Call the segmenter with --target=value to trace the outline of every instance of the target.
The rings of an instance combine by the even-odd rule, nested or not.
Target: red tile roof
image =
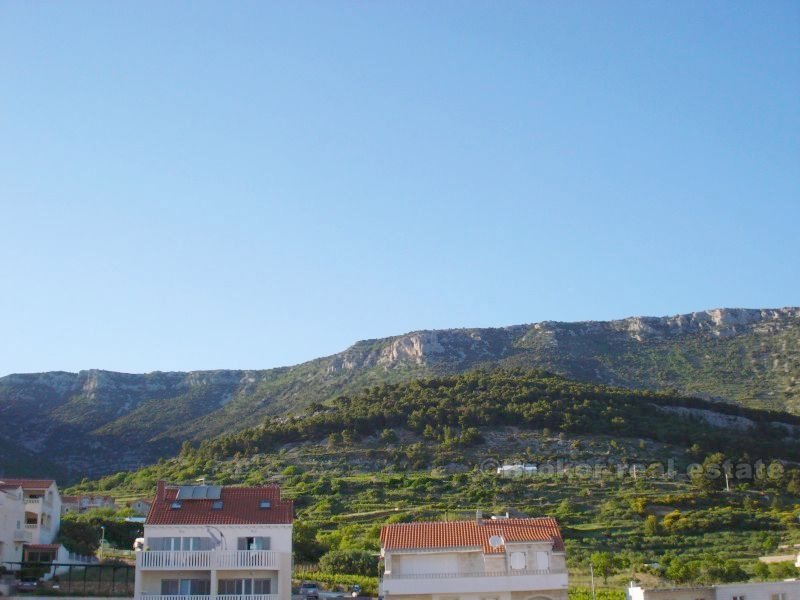
[[[564,551],[563,539],[557,521],[551,517],[542,518],[490,519],[443,522],[424,522],[386,525],[382,527],[380,537],[382,547],[386,550],[454,548],[475,547],[486,553],[505,552],[504,543],[511,543],[537,541],[552,541],[554,551]],[[503,543],[497,547],[490,545],[489,540],[494,536],[500,536]]]
[[[24,489],[30,489],[43,490],[49,488],[55,481],[51,479],[24,479],[4,478],[0,478],[0,484],[10,485],[20,487]]]
[[[292,501],[281,499],[280,488],[274,485],[259,487],[223,487],[221,493],[222,509],[212,509],[213,499],[192,499],[182,500],[179,508],[172,508],[178,493],[178,488],[159,482],[158,489],[145,521],[145,525],[242,524],[292,524],[294,511]],[[270,508],[260,508],[261,500],[268,500],[271,504]]]

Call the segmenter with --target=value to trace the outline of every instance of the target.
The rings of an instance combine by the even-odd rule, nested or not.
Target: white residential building
[[[384,563],[384,572],[381,582],[381,594],[387,600],[566,600],[568,579],[563,540],[557,521],[551,518],[483,519],[480,513],[475,520],[465,521],[392,524],[381,529],[381,553]]]
[[[61,513],[63,515],[71,513],[80,513],[80,496],[69,496],[65,495],[61,496],[62,506]]]
[[[280,488],[276,486],[255,487],[185,486],[169,486],[160,481],[144,527],[144,550],[136,553],[135,600],[175,600],[189,595],[214,600],[291,600],[293,506],[291,501],[281,499]]]
[[[61,498],[55,481],[50,479],[22,479],[0,478],[0,486],[23,489],[24,517],[23,529],[31,534],[31,539],[25,542],[36,544],[51,544],[56,537],[60,526],[61,510]]]
[[[0,565],[10,569],[14,567],[13,563],[21,561],[23,554],[23,544],[33,540],[32,532],[24,528],[25,518],[25,507],[23,491],[19,485],[0,484]]]
[[[151,505],[150,500],[140,498],[128,502],[127,507],[131,509],[135,515],[140,516],[146,516],[149,512]]]
[[[633,585],[626,589],[626,600],[800,600],[800,580],[787,580],[785,581],[747,582],[707,586],[664,588],[654,588],[648,589]]]
[[[88,495],[83,495],[79,496],[62,496],[62,514],[73,513],[78,512],[82,513],[89,510],[106,508],[115,509],[117,508],[114,498],[110,496]]]

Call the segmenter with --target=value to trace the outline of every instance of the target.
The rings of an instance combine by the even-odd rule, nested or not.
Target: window
[[[176,510],[181,508],[182,507],[182,503],[180,501],[176,501],[171,504],[171,509]]]
[[[161,582],[161,595],[189,595],[193,596],[206,595],[210,595],[210,580],[198,579],[163,579]]]
[[[242,538],[238,538],[237,543],[237,549],[241,551],[246,550],[269,550],[271,545],[271,537],[244,537]]]
[[[211,538],[205,537],[151,537],[146,539],[146,546],[152,551],[204,551],[211,550],[213,546]]]
[[[734,595],[733,597],[732,595],[732,600],[745,600],[746,597],[743,595]]]
[[[514,570],[524,570],[527,564],[526,555],[524,552],[512,552],[509,558],[510,568]]]
[[[271,579],[247,579],[220,579],[218,583],[218,591],[220,595],[240,595],[263,594],[271,594]]]
[[[195,537],[183,537],[181,547],[185,551],[205,551],[211,549],[211,538]]]
[[[153,551],[172,551],[181,549],[180,542],[181,538],[165,537],[152,537],[146,539],[146,544],[149,549]]]
[[[771,594],[771,600],[786,600],[786,594],[784,593],[773,593],[775,594]]]
[[[248,595],[252,594],[252,581],[249,579],[231,579],[227,580],[219,580],[218,585],[218,590],[220,594],[239,595]]]
[[[261,500],[260,504],[260,508],[263,509],[267,509],[271,508],[271,501],[267,500]]]
[[[55,554],[51,551],[28,551],[27,554],[27,561],[32,562],[43,563],[47,563],[55,561]]]
[[[214,500],[212,504],[212,510],[221,510],[223,507],[223,501],[221,500]]]

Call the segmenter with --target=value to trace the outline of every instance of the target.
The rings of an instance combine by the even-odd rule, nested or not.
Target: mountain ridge
[[[674,389],[681,393],[757,407],[800,412],[800,307],[770,309],[715,309],[665,317],[631,317],[610,321],[557,322],[553,321],[493,328],[468,328],[412,331],[402,335],[359,341],[341,352],[288,367],[243,370],[161,371],[137,374],[98,370],[13,374],[0,378],[0,417],[18,425],[0,435],[6,442],[18,445],[28,452],[57,456],[60,464],[73,471],[90,473],[137,466],[173,452],[185,440],[199,440],[255,425],[264,417],[290,413],[372,385],[399,382],[430,375],[464,372],[469,369],[507,367],[541,369],[582,381],[639,389]]]

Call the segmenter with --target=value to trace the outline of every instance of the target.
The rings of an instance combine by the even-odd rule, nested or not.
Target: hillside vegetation
[[[446,518],[471,518],[477,508],[496,513],[557,516],[564,527],[573,582],[582,583],[589,562],[596,560],[606,568],[612,584],[633,576],[677,582],[723,581],[766,576],[756,557],[777,550],[779,545],[800,542],[800,474],[795,463],[800,457],[800,419],[794,415],[750,409],[668,394],[627,390],[576,382],[541,372],[498,370],[425,378],[408,383],[374,386],[323,405],[310,405],[302,415],[271,418],[258,427],[196,444],[185,443],[179,456],[133,472],[122,472],[95,481],[85,480],[69,491],[101,491],[122,497],[153,493],[157,480],[192,481],[201,476],[220,484],[278,482],[297,505],[296,562],[311,565],[316,578],[340,581],[347,575],[374,577],[376,572],[363,572],[363,551],[375,552],[381,523]],[[539,472],[523,477],[498,476],[498,465],[521,462],[538,465]],[[691,462],[705,467],[686,471]],[[729,471],[728,487],[722,473]]]
[[[137,467],[174,454],[185,440],[197,441],[255,426],[266,417],[292,414],[344,394],[355,394],[365,387],[413,380],[421,377],[461,373],[477,368],[507,368],[542,369],[586,382],[701,396],[750,407],[800,412],[800,308],[754,310],[722,309],[664,318],[634,318],[605,322],[559,323],[549,322],[500,328],[421,331],[390,338],[358,342],[344,352],[291,367],[268,370],[133,374],[92,371],[14,375],[0,378],[0,418],[16,425],[0,432],[0,439],[33,455],[50,457],[71,473],[100,474]],[[0,469],[15,471],[15,461],[0,455]]]

